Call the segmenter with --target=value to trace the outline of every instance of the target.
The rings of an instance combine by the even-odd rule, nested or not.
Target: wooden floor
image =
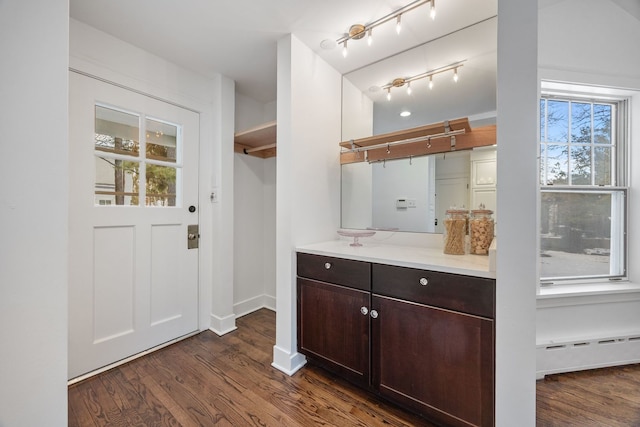
[[[268,310],[260,310],[237,320],[238,330],[221,337],[207,331],[69,387],[69,426],[91,427],[96,426],[314,426],[432,426],[428,422],[381,400],[317,368],[306,366],[291,377],[271,367],[273,346],[275,341],[275,314]],[[551,376],[537,383],[537,426],[640,426],[640,364],[625,367]]]
[[[69,387],[69,426],[218,426],[432,426],[424,420],[383,402],[371,395],[317,368],[305,367],[291,377],[271,367],[275,338],[275,313],[264,309],[236,320],[238,330],[221,337],[207,331]]]
[[[556,426],[605,427],[623,427],[640,426],[640,364],[611,368],[607,368],[548,376],[537,383],[537,426],[546,427]]]

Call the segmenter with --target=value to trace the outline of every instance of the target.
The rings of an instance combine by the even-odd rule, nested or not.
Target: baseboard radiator
[[[546,375],[558,373],[569,372],[613,366],[640,363],[640,332],[639,334],[604,338],[599,338],[561,342],[551,342],[536,345],[536,357],[537,363],[536,376],[539,380]]]

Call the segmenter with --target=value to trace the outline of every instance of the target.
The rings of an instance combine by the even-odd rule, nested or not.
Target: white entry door
[[[188,244],[197,242],[198,234],[187,226],[198,224],[198,174],[199,114],[119,87],[71,72],[70,76],[69,235],[69,378],[74,378],[195,331],[198,327],[198,249],[188,249]]]

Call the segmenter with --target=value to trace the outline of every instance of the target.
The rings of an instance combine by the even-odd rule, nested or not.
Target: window
[[[626,198],[624,158],[626,144],[624,140],[626,102],[622,100],[584,98],[546,94],[540,99],[540,183],[541,187],[540,246],[541,280],[545,283],[554,283],[580,279],[620,278],[626,274]]]
[[[138,206],[143,199],[145,206],[176,206],[176,193],[177,183],[181,173],[181,167],[178,163],[178,142],[181,130],[179,126],[151,118],[109,107],[96,105],[95,110],[95,138],[94,142],[96,166],[95,191],[95,204],[99,206],[117,205]],[[144,139],[141,130],[141,123],[144,123]]]

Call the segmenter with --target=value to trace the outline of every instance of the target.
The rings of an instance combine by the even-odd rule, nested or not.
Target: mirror
[[[472,128],[495,124],[497,47],[497,17],[492,17],[349,73],[343,75],[342,136],[343,141],[391,132],[467,116]],[[445,210],[452,206],[476,208],[482,202],[489,209],[495,210],[495,146],[471,151],[459,151],[369,164],[365,162],[342,165],[342,228],[359,228],[394,229],[401,231],[441,233]],[[391,100],[386,99],[389,92],[383,88],[396,78],[407,78],[462,62],[457,83],[453,81],[453,70],[432,75],[433,88],[429,88],[429,77],[411,81],[411,94],[407,90],[407,85],[390,88]],[[412,113],[407,117],[400,114],[407,111]]]

